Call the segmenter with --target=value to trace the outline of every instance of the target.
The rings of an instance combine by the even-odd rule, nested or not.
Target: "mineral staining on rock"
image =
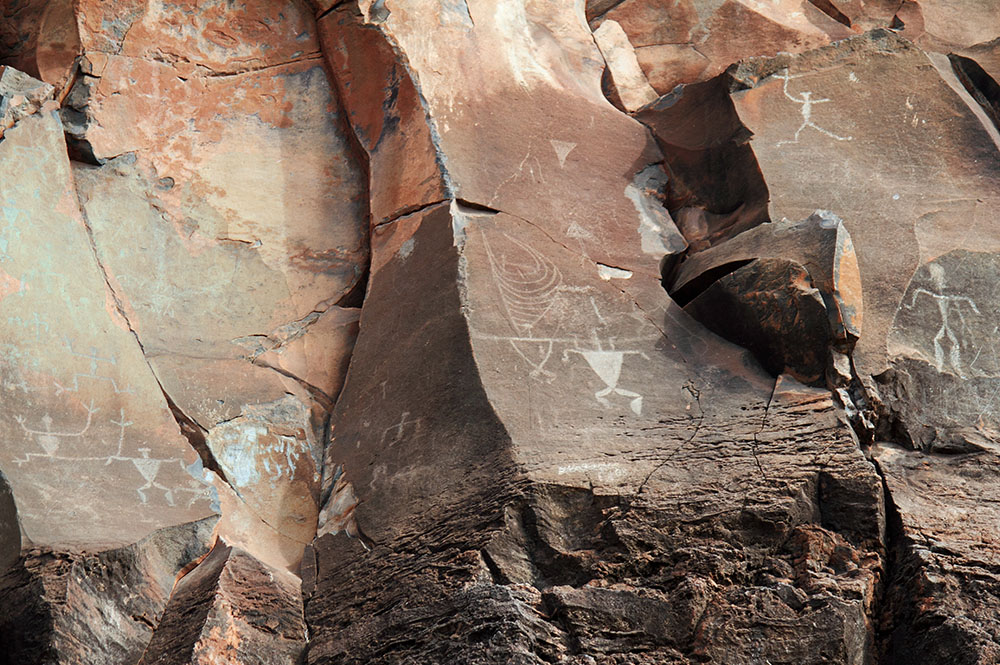
[[[996,331],[998,90],[996,14],[976,0],[751,2],[747,0],[594,0],[574,5],[513,0],[315,0],[182,3],[24,0],[0,8],[0,386],[0,661],[79,663],[543,663],[986,663],[1000,660],[994,472],[998,452]]]
[[[62,128],[55,109],[45,107],[7,131],[0,146],[5,175],[2,193],[4,297],[3,412],[3,465],[13,490],[24,535],[32,543],[54,547],[95,547],[131,544],[157,529],[211,515],[209,487],[203,482],[200,460],[178,431],[160,389],[117,304],[93,249],[89,230],[77,204]]]

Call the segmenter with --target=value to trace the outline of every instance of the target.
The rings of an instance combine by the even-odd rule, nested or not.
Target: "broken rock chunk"
[[[19,120],[39,110],[45,102],[51,99],[54,91],[53,87],[9,66],[0,65],[0,137]]]
[[[751,0],[682,0],[667,2],[660,0],[625,0],[590,22],[596,28],[604,21],[613,20],[619,23],[635,48],[638,60],[653,87],[659,94],[666,94],[679,84],[705,81],[719,74],[735,61],[752,56],[806,51],[852,35],[852,30],[813,4],[800,0],[775,0],[764,3]]]
[[[860,336],[863,309],[860,276],[853,244],[841,220],[828,211],[818,211],[803,222],[765,223],[720,245],[692,255],[665,278],[672,296],[694,317],[725,338],[751,349],[764,367],[776,375],[786,371],[807,384],[823,384],[827,369],[833,370],[834,353],[849,353]]]
[[[214,539],[215,518],[158,530],[137,543],[93,554],[56,551],[46,548],[27,548],[21,558],[0,580],[0,594],[6,600],[0,607],[0,642],[5,648],[0,663],[38,662],[75,663],[81,665],[131,665],[139,659],[163,613],[177,578],[188,567],[208,552]]]
[[[241,550],[220,543],[195,569],[178,582],[165,613],[138,665],[199,665],[205,663],[253,663],[263,665],[293,665],[300,662],[300,656],[305,646],[307,630],[303,617],[299,578],[290,573],[269,567]]]

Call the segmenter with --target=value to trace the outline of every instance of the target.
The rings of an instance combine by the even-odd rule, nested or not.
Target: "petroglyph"
[[[572,142],[550,139],[550,143],[555,151],[560,167],[565,167],[565,163],[568,155],[575,148],[577,144]]]
[[[181,459],[173,457],[150,457],[151,448],[137,448],[140,457],[129,456],[124,452],[127,429],[135,423],[126,419],[124,409],[120,409],[117,419],[106,421],[117,429],[117,439],[114,444],[115,451],[106,455],[76,455],[58,454],[64,439],[82,439],[88,435],[95,424],[94,417],[100,410],[92,402],[82,406],[87,414],[85,421],[77,428],[69,430],[57,430],[53,428],[53,418],[48,414],[41,416],[40,425],[29,426],[25,417],[18,415],[14,417],[24,433],[39,446],[43,452],[26,452],[23,457],[13,458],[13,462],[19,466],[38,461],[80,462],[99,463],[109,467],[113,463],[127,463],[132,465],[146,482],[136,490],[141,504],[148,504],[147,490],[160,489],[168,506],[177,506],[175,492],[189,493],[188,508],[204,495],[205,489],[200,482],[193,480],[190,487],[166,487],[155,480],[164,465],[177,464],[186,474],[192,472]],[[104,446],[108,447],[107,441],[100,441]]]
[[[812,119],[813,105],[827,103],[834,101],[826,98],[813,99],[813,91],[804,91],[796,95],[789,92],[788,85],[790,80],[802,78],[806,75],[790,75],[786,68],[775,76],[783,81],[783,93],[788,100],[801,106],[802,123],[795,132],[792,140],[779,141],[776,145],[794,144],[799,142],[800,135],[807,128],[811,128],[837,141],[850,141],[854,139],[850,136],[840,136],[816,124]]]
[[[917,288],[912,294],[908,307],[915,307],[919,296],[926,296],[936,303],[940,319],[941,325],[933,339],[935,365],[940,372],[945,370],[945,349],[942,343],[947,339],[948,353],[948,361],[961,378],[966,378],[961,367],[961,343],[953,328],[953,319],[948,319],[952,313],[958,317],[960,326],[964,329],[966,324],[962,306],[970,308],[975,314],[980,314],[979,308],[970,297],[958,295],[946,295],[940,292],[945,289],[945,278],[943,266],[932,264],[928,267],[937,290],[933,291],[923,288]]]
[[[583,357],[594,372],[605,384],[605,388],[594,393],[596,400],[606,407],[612,407],[611,403],[606,397],[611,394],[615,394],[630,398],[630,408],[637,415],[641,415],[642,411],[643,397],[640,393],[625,389],[618,386],[624,361],[627,355],[640,355],[648,360],[648,356],[644,353],[639,351],[629,351],[607,350],[598,348],[589,350],[575,349],[568,349],[563,352],[563,361],[569,361],[569,354],[576,353]]]
[[[112,355],[105,357],[100,355],[97,348],[91,347],[86,353],[75,351],[73,342],[68,338],[64,338],[64,342],[71,356],[87,359],[89,366],[89,371],[85,373],[75,372],[71,375],[70,380],[63,385],[57,381],[53,381],[56,388],[56,396],[61,395],[65,392],[80,392],[80,379],[88,379],[106,382],[110,384],[115,394],[131,394],[135,392],[130,386],[120,387],[115,378],[102,374],[98,371],[99,364],[104,363],[113,366],[117,365],[117,359]]]
[[[519,260],[510,260],[507,254],[496,255],[484,233],[483,240],[490,267],[507,319],[518,334],[507,338],[515,352],[532,367],[530,376],[534,378],[545,377],[552,379],[555,375],[544,368],[552,353],[554,341],[543,337],[532,336],[533,328],[543,319],[553,306],[563,279],[559,270],[552,261],[526,243],[504,234],[505,238],[519,250],[523,258]]]
[[[418,439],[422,436],[423,418],[410,418],[410,411],[404,411],[400,416],[398,422],[384,429],[379,442],[384,446],[392,447],[394,445],[405,439],[411,440]]]

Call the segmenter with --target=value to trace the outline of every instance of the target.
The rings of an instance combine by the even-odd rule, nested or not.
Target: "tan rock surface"
[[[605,20],[618,21],[635,47],[639,62],[653,87],[661,94],[666,94],[679,84],[705,81],[721,73],[733,62],[750,56],[775,55],[779,52],[800,52],[819,47],[852,35],[850,29],[805,0],[779,0],[772,2],[755,2],[746,0],[625,0],[590,21],[595,27]]]
[[[141,349],[123,317],[92,248],[90,232],[80,212],[58,115],[50,107],[9,129],[0,145],[4,187],[0,194],[4,220],[4,354],[3,465],[17,501],[20,521],[28,539],[39,545],[88,547],[130,544],[161,527],[195,520],[210,514],[209,488],[203,483],[200,459],[181,435]]]
[[[999,13],[985,0],[350,0],[181,0],[12,0],[0,6],[0,513],[0,663],[562,663],[566,665],[991,663],[1000,658],[996,468],[1000,363],[995,350],[1000,242],[993,221],[1000,175]]]

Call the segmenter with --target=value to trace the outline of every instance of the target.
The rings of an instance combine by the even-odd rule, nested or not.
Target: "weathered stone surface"
[[[156,0],[12,0],[0,7],[0,378],[0,662],[87,663],[852,663],[990,663],[999,660],[996,501],[997,296],[998,88],[996,7],[982,0],[599,0],[571,3],[531,0],[263,0],[162,3]]]
[[[766,3],[737,0],[625,0],[590,21],[595,28],[606,20],[618,21],[635,48],[639,62],[653,87],[661,94],[669,93],[677,84],[705,81],[724,71],[731,63],[750,56],[775,55],[779,52],[800,52],[819,47],[852,34],[849,28],[826,14],[813,4],[799,0],[782,0]]]
[[[0,470],[0,573],[4,573],[12,565],[17,561],[21,547],[21,535],[17,515],[17,510],[12,491],[10,485]]]
[[[0,142],[0,161],[4,185],[0,193],[3,227],[3,361],[2,466],[15,494],[20,521],[28,540],[39,546],[106,546],[133,543],[158,528],[199,519],[211,513],[208,488],[202,481],[201,460],[180,433],[140,348],[124,320],[91,245],[90,232],[78,208],[60,121],[50,108],[20,121]]]
[[[762,351],[771,344],[775,354],[764,352],[772,359],[762,364],[777,375],[786,368],[778,358],[788,358],[787,352],[795,353],[802,363],[788,366],[799,380],[809,383],[822,382],[829,360],[829,352],[850,353],[861,334],[863,311],[861,279],[854,246],[841,219],[828,211],[817,211],[802,222],[783,221],[758,226],[716,247],[691,255],[665,277],[668,290],[679,304],[685,306],[710,328],[734,326],[733,335],[745,334],[757,340],[755,345]],[[728,311],[731,306],[750,308],[741,316]],[[733,341],[742,343],[731,335],[722,335]]]
[[[540,225],[550,234],[601,263],[633,272],[656,265],[645,258],[682,250],[684,242],[667,216],[652,216],[648,209],[658,203],[636,179],[636,175],[662,158],[645,128],[613,107],[602,94],[601,79],[604,61],[591,33],[573,7],[526,4],[517,1],[441,4],[435,0],[415,2],[362,3],[366,22],[375,25],[405,57],[429,115],[436,148],[450,184],[452,196],[472,205],[500,210]],[[617,220],[615,224],[595,225],[593,219]],[[436,35],[432,45],[426,41],[430,34]],[[367,112],[381,112],[376,105]]]
[[[775,375],[786,373],[805,383],[824,386],[831,361],[831,348],[833,344],[827,309],[806,268],[800,264],[782,259],[761,258],[753,260],[718,279],[686,304],[684,309],[714,332],[750,350],[765,369]]]
[[[1000,129],[1000,37],[990,42],[979,44],[949,55],[957,75],[973,97],[980,103],[995,125]]]
[[[220,527],[225,536],[272,564],[295,567],[315,528],[315,469],[311,460],[302,480],[283,465],[264,464],[262,446],[277,446],[290,455],[319,459],[326,414],[339,391],[356,332],[356,314],[350,310],[366,271],[368,219],[363,172],[337,113],[337,101],[324,71],[312,14],[299,4],[258,2],[236,11],[224,3],[204,3],[188,12],[173,6],[159,11],[150,4],[87,3],[78,10],[84,49],[81,71],[61,113],[77,156],[100,165],[75,164],[74,173],[95,248],[115,295],[186,435],[207,455],[223,453],[209,444],[232,439],[240,446],[224,446],[229,463],[210,465],[226,516]],[[260,413],[293,394],[302,413],[291,426],[282,415],[273,423]],[[272,426],[297,443],[255,442],[253,432]],[[250,488],[236,469],[245,469],[254,479]],[[272,500],[277,513],[261,505]]]
[[[240,520],[235,516],[226,515],[224,527],[235,521],[232,528],[223,530],[236,542],[256,553],[264,562],[296,569],[303,549],[315,536],[319,482],[319,462],[322,458],[321,443],[314,438],[307,408],[295,397],[288,396],[273,403],[247,406],[242,414],[213,428],[207,436],[207,445],[218,462],[222,474],[247,510],[247,517],[255,517],[268,528],[255,529],[255,520]],[[272,529],[278,538],[271,537]]]
[[[361,537],[325,536],[316,543],[317,568],[306,614],[315,628],[308,661],[391,662],[405,655],[417,663],[459,658],[468,662],[531,662],[588,655],[609,660],[639,653],[646,662],[671,662],[706,654],[723,662],[761,634],[760,647],[773,662],[807,661],[822,647],[844,662],[864,662],[874,647],[869,615],[878,577],[881,524],[880,481],[859,450],[825,390],[807,389],[784,377],[778,388],[675,310],[657,326],[609,279],[593,279],[598,266],[515,216],[442,206],[378,227],[373,274],[353,363],[377,371],[351,376],[337,409],[328,466],[339,465],[352,486],[351,499],[328,504],[326,520],[350,511]],[[790,607],[770,585],[732,595],[716,584],[720,577],[785,580]],[[654,377],[683,375],[696,358],[708,355],[732,363],[659,388]],[[637,619],[678,596],[691,598],[674,619]],[[816,636],[807,644],[756,627],[762,620]],[[813,444],[815,467],[787,463]],[[391,305],[398,297],[419,305],[404,315]],[[729,401],[754,407],[732,421]],[[829,604],[807,602],[816,593],[839,597]],[[820,428],[804,438],[788,432],[801,426]],[[386,346],[381,337],[405,342]]]
[[[637,112],[635,117],[649,127],[663,152],[670,177],[667,186],[667,203],[692,251],[700,251],[768,220],[768,189],[749,143],[750,133],[740,120],[723,79],[680,87]],[[721,170],[727,172],[725,177],[718,177]]]
[[[80,37],[76,21],[75,6],[72,0],[13,0],[0,7],[0,63],[10,65],[62,90],[71,78],[74,62],[81,49]]]
[[[633,49],[624,31],[616,21],[606,20],[594,32],[594,38],[607,64],[604,82],[605,93],[622,110],[632,112],[657,99],[657,94],[649,84],[640,68]]]
[[[888,332],[912,275],[920,265],[954,248],[986,252],[998,246],[989,222],[1000,171],[996,147],[986,128],[925,54],[887,32],[876,32],[795,58],[753,61],[734,72],[738,79],[753,88],[733,95],[741,121],[754,133],[753,148],[771,193],[771,217],[803,218],[820,206],[842,217],[855,245],[865,298],[864,330],[857,348],[856,361],[863,372],[875,375],[886,368]],[[831,178],[833,172],[860,184],[848,197]],[[886,141],[885,133],[889,127],[898,128],[898,140]]]
[[[371,222],[375,224],[387,221],[420,207],[441,201],[448,195],[449,187],[423,97],[411,67],[397,56],[397,47],[378,25],[368,25],[353,3],[348,3],[319,20],[320,33],[326,57],[334,74],[354,134],[368,156]]]
[[[0,591],[6,599],[0,613],[0,630],[5,648],[0,663],[49,662],[90,664],[107,663],[134,663],[139,659],[163,613],[176,580],[190,564],[207,553],[213,541],[213,529],[216,519],[162,529],[135,544],[94,554],[67,554],[37,548],[26,551],[22,559],[0,578]]]
[[[996,608],[1000,605],[998,570],[997,511],[996,490],[998,461],[996,449],[981,454],[944,456],[919,454],[891,445],[882,445],[873,450],[898,512],[894,528],[898,531],[886,621],[889,634],[886,657],[889,662],[988,663],[1000,660],[1000,642]]]
[[[227,663],[298,664],[308,631],[303,620],[298,578],[288,572],[268,567],[244,552],[220,543],[196,569],[179,581],[164,614],[139,662],[143,665],[193,663]]]
[[[901,35],[929,50],[944,52],[957,47],[967,47],[997,39],[1000,35],[1000,17],[991,3],[983,0],[907,0],[897,9],[895,23],[902,28]]]
[[[865,300],[864,324],[852,363],[865,387],[875,428],[862,434],[906,447],[882,444],[875,450],[902,524],[890,539],[894,550],[883,629],[889,662],[991,662],[997,658],[995,633],[987,619],[969,618],[971,612],[996,613],[995,584],[975,571],[980,560],[995,556],[996,525],[985,521],[981,535],[969,526],[981,551],[968,559],[954,558],[952,546],[943,544],[950,561],[963,561],[960,571],[942,573],[941,554],[927,538],[964,539],[939,526],[967,512],[967,495],[990,502],[991,488],[969,484],[992,474],[997,429],[994,401],[997,387],[993,341],[996,315],[992,286],[998,242],[992,217],[999,172],[996,126],[960,82],[945,56],[925,53],[886,32],[876,32],[801,56],[749,62],[731,71],[737,81],[751,88],[733,95],[741,119],[754,133],[754,151],[772,193],[772,215],[802,215],[807,204],[833,207],[842,216],[855,245]],[[836,173],[859,183],[847,197],[829,174]],[[893,128],[895,140],[886,141],[887,128]]]
[[[38,111],[52,96],[54,90],[51,86],[9,66],[0,66],[0,137],[19,120]]]
[[[890,369],[876,378],[897,435],[902,435],[910,445],[928,452],[957,453],[996,449],[1000,425],[993,404],[992,394],[1000,383],[1000,359],[995,350],[994,331],[1000,307],[990,283],[1000,267],[1000,258],[996,254],[953,250],[920,267],[909,282],[893,322],[888,343],[892,359]]]

